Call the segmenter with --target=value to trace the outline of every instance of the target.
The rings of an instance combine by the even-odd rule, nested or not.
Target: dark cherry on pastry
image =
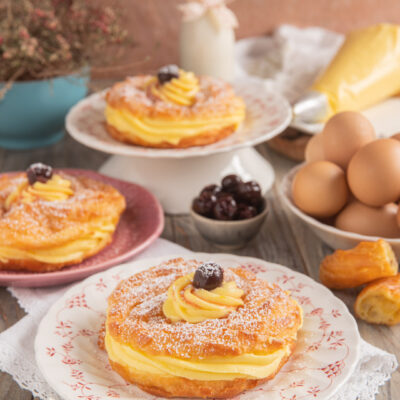
[[[39,181],[37,182],[45,183],[52,178],[53,172],[52,167],[44,164],[42,163],[35,163],[30,165],[26,171],[27,177],[30,185],[32,185],[36,182]]]
[[[168,82],[174,78],[179,78],[179,69],[177,65],[175,65],[171,64],[163,67],[158,70],[157,77],[160,84],[163,84]]]
[[[193,281],[193,286],[196,288],[200,288],[208,290],[212,290],[222,285],[223,279],[223,270],[221,266],[215,263],[211,262],[207,262],[200,265],[196,270],[194,274]]]

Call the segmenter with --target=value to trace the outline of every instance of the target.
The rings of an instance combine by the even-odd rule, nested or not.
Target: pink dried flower
[[[118,6],[123,4],[123,0],[108,0],[108,6],[104,6],[93,0],[13,0],[9,2],[11,10],[6,7],[0,7],[0,81],[7,81],[18,73],[19,80],[53,76],[76,70],[102,54],[106,45],[113,43],[122,43],[127,33],[119,26],[121,10]]]
[[[8,60],[6,59],[11,59],[12,55],[13,54],[9,51],[5,51],[2,56],[3,59]]]
[[[46,12],[40,9],[36,8],[34,11],[34,15],[38,16],[38,17],[42,18],[46,16]]]
[[[19,30],[19,36],[23,39],[29,39],[30,37],[30,36],[26,28],[25,27],[21,27]]]
[[[45,26],[49,29],[51,30],[55,30],[56,29],[58,24],[57,25],[57,21],[53,19],[54,20],[51,20],[47,22],[46,22]]]

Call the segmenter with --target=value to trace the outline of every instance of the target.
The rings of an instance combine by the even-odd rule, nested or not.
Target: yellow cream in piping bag
[[[192,286],[193,273],[177,279],[168,290],[168,296],[163,305],[163,314],[173,322],[183,320],[191,323],[195,323],[214,318],[222,318],[243,304],[242,297],[244,293],[241,289],[237,287],[235,281],[225,282],[221,286],[209,291],[204,289],[197,289]]]
[[[329,107],[327,118],[338,112],[346,110],[361,110],[400,92],[400,25],[380,24],[350,33],[334,58],[323,74],[316,81],[310,89],[327,95]]]

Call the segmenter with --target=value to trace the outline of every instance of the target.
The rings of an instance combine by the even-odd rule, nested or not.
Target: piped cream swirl
[[[244,293],[236,284],[234,281],[229,282],[225,282],[219,287],[213,290],[197,289],[193,287],[192,282],[194,273],[192,273],[177,279],[168,289],[168,296],[163,305],[163,314],[173,322],[182,320],[192,323],[197,323],[209,319],[222,318],[243,304],[242,297]]]
[[[167,102],[171,102],[179,105],[188,106],[192,105],[196,95],[200,89],[199,81],[193,72],[187,72],[180,69],[178,78],[174,78],[168,82],[159,85],[157,79],[151,80],[151,91],[153,95]]]
[[[13,203],[20,201],[26,203],[32,202],[36,199],[41,199],[47,201],[64,201],[74,194],[70,181],[61,177],[60,175],[56,174],[45,183],[40,182],[38,181],[31,185],[26,181],[22,182],[18,187],[9,194],[5,201],[5,208],[9,209]]]

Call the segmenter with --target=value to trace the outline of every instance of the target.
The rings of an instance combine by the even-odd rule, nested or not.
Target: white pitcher
[[[232,12],[227,8],[223,0],[217,0],[209,1],[192,1],[181,6],[184,16],[182,22],[180,34],[180,65],[183,69],[194,72],[199,75],[208,75],[223,79],[227,81],[232,81],[234,76],[235,64],[234,50],[235,40],[234,28],[237,24],[236,18]]]

